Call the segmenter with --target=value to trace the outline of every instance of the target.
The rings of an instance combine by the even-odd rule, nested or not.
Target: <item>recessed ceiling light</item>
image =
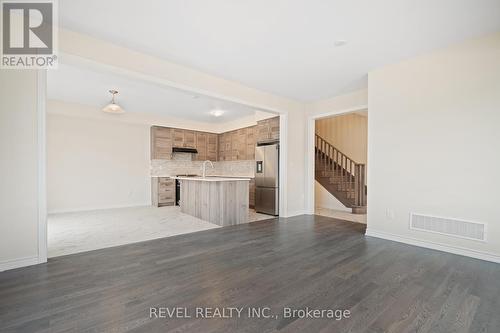
[[[338,40],[334,41],[334,46],[338,47],[343,46],[347,44],[347,41],[345,40]]]
[[[212,116],[219,117],[223,115],[225,111],[219,109],[215,109],[215,110],[210,111],[210,113]]]

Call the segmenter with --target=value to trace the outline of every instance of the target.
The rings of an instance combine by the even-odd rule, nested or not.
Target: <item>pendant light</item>
[[[102,109],[103,112],[115,114],[121,114],[125,112],[119,105],[115,103],[115,95],[119,93],[118,92],[117,90],[109,90],[109,94],[110,92],[112,95],[112,99],[110,103]]]

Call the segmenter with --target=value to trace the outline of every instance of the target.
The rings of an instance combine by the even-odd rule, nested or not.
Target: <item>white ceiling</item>
[[[366,75],[369,70],[471,37],[500,30],[500,0],[246,0],[152,0],[134,1],[112,0],[73,0],[59,2],[62,26],[145,53],[151,54],[256,88],[303,101],[309,101],[330,97],[366,86]],[[335,47],[334,40],[348,40],[348,45]]]
[[[47,90],[48,98],[73,103],[85,105],[100,109],[109,103],[111,99],[110,89],[115,89],[119,91],[115,102],[128,112],[143,113],[209,123],[221,123],[255,115],[255,109],[239,104],[194,94],[171,88],[157,85],[149,82],[145,82],[108,72],[98,72],[94,70],[66,65],[60,63],[58,69],[48,71],[48,81]],[[214,109],[220,109],[226,111],[223,115],[217,118],[208,113]]]

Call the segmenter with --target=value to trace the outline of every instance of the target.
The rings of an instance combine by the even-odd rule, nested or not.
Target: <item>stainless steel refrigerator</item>
[[[256,161],[256,166],[255,183],[256,187],[255,200],[255,210],[258,212],[276,216],[279,215],[279,143],[258,143],[256,149],[255,155]]]

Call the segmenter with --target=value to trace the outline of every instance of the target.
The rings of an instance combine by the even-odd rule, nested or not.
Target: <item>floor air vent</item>
[[[460,219],[447,218],[411,213],[410,218],[410,228],[412,229],[429,232],[442,234],[450,236],[481,241],[486,241],[485,232],[485,224],[474,222],[459,220]]]

